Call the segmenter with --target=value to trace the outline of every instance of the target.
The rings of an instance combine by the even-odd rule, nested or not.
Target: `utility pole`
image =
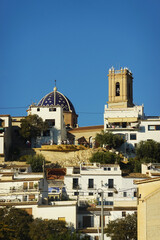
[[[103,201],[103,189],[101,192],[101,240],[104,240],[104,214]]]

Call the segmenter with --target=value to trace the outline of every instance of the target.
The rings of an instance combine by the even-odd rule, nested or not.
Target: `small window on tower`
[[[37,108],[37,111],[40,111],[40,108]]]
[[[118,81],[116,84],[116,96],[120,96],[120,83]]]

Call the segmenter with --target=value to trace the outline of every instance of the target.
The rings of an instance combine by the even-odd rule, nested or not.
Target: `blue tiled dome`
[[[37,106],[49,106],[47,107],[58,105],[62,107],[64,111],[71,112],[75,113],[75,110],[73,105],[69,99],[61,93],[56,90],[54,90],[54,91],[48,94],[42,98],[39,102]]]

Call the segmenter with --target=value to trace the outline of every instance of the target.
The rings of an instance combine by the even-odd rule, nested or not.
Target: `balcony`
[[[109,131],[138,131],[139,129],[139,123],[127,123],[121,122],[123,123],[119,122],[115,122],[117,123],[110,123],[106,125],[106,130]]]
[[[79,185],[73,184],[72,189],[76,190],[80,190],[81,188],[81,186]]]
[[[39,192],[39,189],[35,188],[34,189],[24,188],[23,187],[19,188],[12,187],[11,189],[10,187],[9,193],[13,193],[24,192]]]

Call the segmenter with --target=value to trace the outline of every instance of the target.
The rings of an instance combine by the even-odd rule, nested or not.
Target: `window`
[[[23,188],[24,190],[28,189],[28,183],[26,182],[23,183]]]
[[[40,111],[40,108],[37,108],[37,111]]]
[[[130,133],[130,140],[136,140],[136,134],[132,133],[131,135]]]
[[[127,192],[123,192],[123,197],[127,197]]]
[[[116,96],[120,96],[120,83],[118,81],[116,84]]]
[[[74,192],[74,196],[78,196],[79,194],[79,192]]]
[[[35,200],[35,195],[33,194],[31,195],[29,195],[29,200],[31,201]]]
[[[160,130],[160,125],[156,125],[156,130]]]
[[[160,130],[160,125],[148,125],[148,131],[153,131]]]
[[[108,197],[113,197],[113,192],[108,192]]]
[[[137,197],[137,193],[138,192],[134,191],[134,197]]]
[[[104,200],[103,205],[109,206],[113,206],[113,201],[105,201]],[[98,205],[101,205],[101,201],[100,202],[99,200]]]
[[[33,182],[29,182],[29,189],[33,189]]]
[[[88,188],[94,188],[94,179],[88,179]]]
[[[43,136],[50,136],[50,130],[45,130],[47,131],[43,131]]]
[[[93,192],[89,192],[89,196],[93,196]]]
[[[122,217],[126,217],[126,212],[122,212]]]
[[[55,126],[55,119],[46,119],[48,120],[44,120],[47,122],[49,127],[51,127]]]
[[[114,167],[114,171],[117,171],[117,167]]]
[[[56,108],[49,108],[49,111],[56,111]]]
[[[111,168],[109,167],[104,167],[104,171],[111,171]]]
[[[23,201],[27,201],[27,195],[24,195],[23,197]]]
[[[2,122],[4,121],[0,119],[0,127],[2,127]]]
[[[83,228],[90,227],[92,227],[91,222],[91,216],[83,216]]]
[[[122,128],[126,128],[127,126],[127,122],[122,122]],[[124,136],[125,138],[127,137],[125,136]]]
[[[108,188],[113,188],[114,186],[114,179],[108,179]]]
[[[3,133],[4,131],[4,129],[2,128],[0,128],[0,133]]]
[[[78,178],[73,178],[73,189],[78,189]]]

